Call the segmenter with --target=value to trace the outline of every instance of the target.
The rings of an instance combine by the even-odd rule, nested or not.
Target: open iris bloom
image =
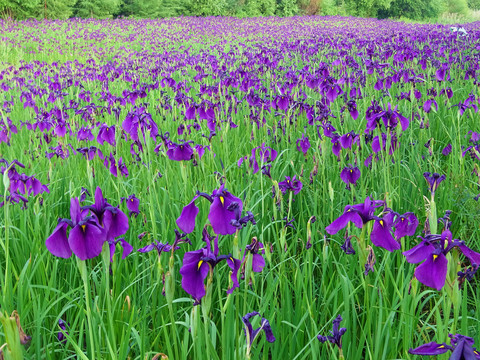
[[[408,353],[415,355],[433,356],[442,354],[451,351],[452,353],[449,359],[452,360],[476,360],[480,359],[480,352],[473,346],[474,342],[473,338],[458,334],[455,335],[449,334],[451,341],[451,346],[445,343],[439,344],[435,342],[431,342],[420,346],[414,349],[410,349]]]
[[[288,190],[293,191],[296,196],[301,190],[303,186],[302,182],[296,178],[295,174],[292,179],[291,177],[285,176],[285,180],[278,183],[279,188],[284,195]]]
[[[218,234],[215,238],[209,235],[205,228],[203,231],[203,239],[206,243],[205,247],[198,250],[185,253],[183,260],[183,265],[179,271],[182,277],[182,288],[195,299],[195,304],[199,304],[201,300],[205,295],[206,291],[204,282],[209,274],[213,275],[213,271],[216,265],[225,259],[232,272],[231,279],[234,286],[227,290],[227,294],[231,294],[235,288],[239,287],[238,278],[238,272],[241,265],[241,261],[234,258],[231,254],[227,255],[218,255],[219,251],[218,246]],[[213,241],[213,252],[211,246]]]
[[[74,253],[80,260],[84,260],[96,257],[101,253],[104,241],[108,241],[114,251],[116,242],[120,242],[124,249],[124,257],[130,253],[132,248],[125,240],[115,241],[115,237],[125,234],[129,227],[127,216],[119,209],[110,205],[103,196],[100,188],[97,188],[95,195],[95,203],[90,206],[81,207],[78,198],[71,199],[70,210],[71,219],[59,219],[58,224],[54,231],[46,240],[46,247],[53,255],[64,258],[69,258]],[[71,228],[67,238],[67,228]]]
[[[384,214],[382,218],[374,215],[376,209],[385,205],[385,201],[379,201],[373,200],[367,197],[364,203],[353,205],[347,205],[344,210],[343,214],[326,227],[326,232],[332,235],[346,227],[350,221],[358,228],[363,228],[369,221],[374,221],[373,227],[370,234],[370,238],[373,244],[392,252],[401,248],[400,242],[396,240],[392,234],[393,229],[395,226],[395,236],[398,238],[415,233],[418,221],[413,213],[408,213],[400,215],[388,209],[384,209]]]
[[[480,264],[480,254],[475,252],[466,246],[463,241],[457,239],[453,240],[450,230],[444,230],[441,235],[431,234],[425,237],[421,237],[422,241],[410,250],[403,252],[406,258],[409,263],[419,263],[423,261],[415,270],[415,278],[423,284],[434,289],[441,290],[445,284],[447,274],[448,262],[446,255],[456,246],[469,260],[473,266]]]
[[[211,204],[208,218],[216,234],[223,235],[234,234],[239,229],[245,226],[249,222],[255,223],[252,212],[247,212],[247,216],[241,217],[241,213],[243,209],[243,204],[242,200],[236,197],[226,190],[223,183],[219,189],[214,190],[212,195],[204,193],[198,192],[189,204],[184,207],[179,218],[176,221],[179,228],[186,233],[190,233],[194,230],[196,217],[199,211],[198,207],[195,205],[195,201],[201,196],[207,199]]]

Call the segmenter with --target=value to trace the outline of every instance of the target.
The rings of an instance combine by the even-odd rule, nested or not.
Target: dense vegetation
[[[0,184],[0,345],[5,359],[76,359],[250,359],[419,359],[415,354],[432,351],[444,360],[451,350],[474,357],[473,342],[479,344],[480,290],[477,271],[480,260],[480,136],[478,79],[480,68],[478,24],[468,24],[455,33],[449,26],[415,24],[363,18],[306,16],[287,18],[186,17],[165,19],[95,19],[0,21],[0,170],[3,180]],[[335,321],[332,344],[322,344]]]
[[[466,15],[469,9],[477,10],[480,6],[479,0],[453,0],[0,0],[0,14],[17,19],[34,18],[65,19],[70,17],[93,18],[123,17],[159,18],[181,16],[233,16],[248,17],[265,16],[324,15],[347,15],[369,17],[392,18],[403,17],[413,19],[434,19],[444,12],[448,12]]]

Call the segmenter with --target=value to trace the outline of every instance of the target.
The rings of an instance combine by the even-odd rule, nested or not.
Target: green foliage
[[[117,13],[120,4],[120,0],[77,0],[77,1],[74,7],[74,16],[84,18],[108,18],[113,16],[113,14]]]
[[[456,13],[464,15],[468,15],[468,7],[467,0],[448,0],[447,2],[448,12],[452,13]]]
[[[480,0],[468,0],[468,7],[473,10],[480,10]]]
[[[37,16],[36,15],[36,11],[38,3],[38,0],[0,0],[0,16],[6,18],[8,17],[18,19],[23,19]]]
[[[404,17],[415,20],[430,19],[435,19],[445,10],[443,0],[393,0],[389,8],[381,10],[377,13],[380,18],[395,18]]]
[[[298,14],[299,13],[299,9],[295,0],[281,0],[279,8],[278,15],[283,16],[293,16]]]
[[[76,1],[77,0],[38,0],[37,11],[35,16],[39,18],[56,19],[67,19],[73,15],[73,7]]]

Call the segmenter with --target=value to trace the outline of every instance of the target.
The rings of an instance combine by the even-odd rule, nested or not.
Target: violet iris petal
[[[392,252],[401,248],[401,246],[399,242],[395,240],[391,234],[391,227],[385,220],[379,219],[381,220],[375,220],[371,234],[371,240],[374,245],[381,247],[391,252]]]
[[[179,228],[186,233],[191,233],[194,229],[196,216],[198,215],[199,209],[195,204],[195,200],[199,197],[196,195],[190,203],[183,208],[179,218],[177,218],[176,222]]]
[[[46,242],[46,246],[49,251],[55,256],[63,258],[68,258],[72,256],[72,252],[68,243],[67,234],[66,232],[68,224],[64,222],[60,222],[55,229],[51,235],[47,238]]]
[[[105,234],[103,230],[97,226],[89,223],[75,226],[69,233],[68,242],[72,251],[80,260],[84,260],[96,257],[101,253],[103,244],[105,240]]]
[[[452,350],[452,347],[451,347],[445,343],[439,344],[434,342],[430,342],[430,343],[425,344],[418,347],[414,349],[410,349],[408,352],[411,354],[418,355],[437,355],[445,353],[450,350]]]
[[[203,261],[202,258],[209,255],[213,255],[206,249],[201,249],[199,250],[185,253],[183,260],[183,265],[179,272],[182,276],[182,288],[196,300],[199,301],[205,294],[205,288],[204,281],[208,275],[210,267],[208,263]]]
[[[219,189],[214,191],[212,195],[213,199],[208,217],[209,220],[212,225],[213,229],[216,234],[225,235],[234,234],[237,229],[235,226],[231,225],[231,221],[236,219],[236,213],[227,209],[232,205],[232,203],[238,204],[237,212],[241,213],[243,208],[243,202],[224,189],[224,184]]]
[[[415,276],[421,283],[434,289],[441,290],[445,284],[447,271],[447,266],[448,262],[444,254],[440,253],[439,255],[432,253],[427,258],[425,262],[424,262],[415,269]]]

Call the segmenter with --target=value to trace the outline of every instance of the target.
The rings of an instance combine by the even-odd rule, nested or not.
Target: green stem
[[[87,318],[89,337],[90,344],[91,358],[93,360],[95,359],[95,349],[94,336],[93,329],[92,314],[90,306],[90,296],[89,283],[87,274],[87,270],[85,261],[83,261],[77,258],[77,264],[80,272],[84,287],[85,297],[85,302]]]

